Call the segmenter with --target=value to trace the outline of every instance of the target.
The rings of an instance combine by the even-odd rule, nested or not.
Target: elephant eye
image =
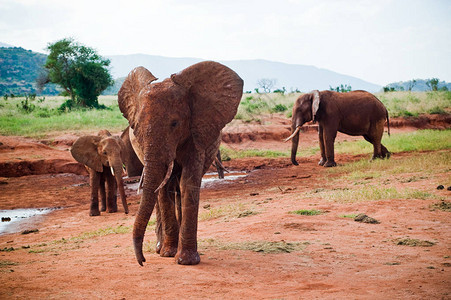
[[[107,155],[107,151],[103,151],[103,154],[106,155]]]
[[[173,128],[177,126],[178,125],[178,121],[176,120],[174,120],[172,121],[170,126]]]

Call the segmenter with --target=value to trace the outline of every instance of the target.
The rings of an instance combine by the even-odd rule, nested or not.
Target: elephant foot
[[[91,209],[90,212],[90,216],[100,216],[100,211],[97,209]]]
[[[199,264],[200,260],[200,257],[197,251],[188,251],[184,250],[186,251],[181,251],[176,254],[175,259],[178,264],[185,265],[194,265]]]
[[[335,161],[328,161],[322,166],[327,167],[335,167],[337,165]]]
[[[159,253],[161,257],[174,257],[176,255],[177,251],[177,246],[163,246],[160,251]]]
[[[112,207],[114,208],[109,208],[108,211],[108,213],[114,213],[118,211],[117,207]]]
[[[384,159],[385,157],[386,156],[380,155],[375,156],[373,155],[370,161],[372,161],[378,159]]]
[[[103,212],[107,211],[106,210],[106,207],[101,207],[100,211]]]
[[[324,165],[326,162],[327,161],[323,158],[321,158],[321,159],[318,163],[318,165],[323,166],[324,166]]]

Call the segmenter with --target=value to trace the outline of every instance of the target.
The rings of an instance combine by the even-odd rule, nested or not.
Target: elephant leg
[[[324,139],[323,131],[323,127],[320,125],[318,126],[319,140],[319,145],[321,153],[321,159],[318,163],[318,165],[322,166],[325,164],[327,160],[325,152]]]
[[[108,213],[112,213],[117,212],[117,186],[116,181],[109,168],[106,168],[105,175],[106,179],[106,183],[107,203],[107,209]]]
[[[336,166],[336,163],[334,159],[334,144],[337,132],[337,128],[333,127],[334,128],[324,128],[323,131],[323,137],[325,152],[326,157],[326,161],[323,166],[326,167],[332,167]]]
[[[373,144],[373,150],[374,148],[372,160],[373,159],[379,158],[383,158],[386,156],[382,154],[382,146],[381,141],[383,133],[384,125],[385,120],[384,120],[376,122],[377,123],[373,125],[374,124],[371,125],[369,133],[364,138],[368,141]],[[387,149],[384,146],[385,150]]]
[[[175,178],[171,178],[167,184],[159,192],[158,200],[158,204],[160,212],[161,234],[160,233],[161,239],[161,246],[159,254],[164,257],[174,257],[177,252],[179,231],[179,227],[176,216],[175,195],[175,185],[176,181]]]
[[[99,201],[98,194],[100,182],[100,177],[101,177],[100,173],[92,169],[89,169],[90,176],[91,194],[90,217],[91,216],[98,216],[100,215],[99,206]]]
[[[391,152],[389,152],[387,148],[382,144],[381,143],[381,147],[382,157],[384,158],[388,158],[386,159],[390,158],[391,154]]]
[[[100,183],[99,187],[100,199],[101,206],[100,210],[101,212],[105,212],[106,210],[106,197],[105,182],[105,178],[103,174],[104,173],[100,173]]]
[[[197,153],[190,158],[190,162],[183,168],[180,185],[181,197],[181,210],[182,208],[180,227],[178,250],[175,258],[178,264],[187,265],[194,265],[200,263],[200,257],[197,251],[197,236],[198,214],[200,188],[203,172],[203,165],[205,161],[205,155]]]
[[[221,155],[221,153],[219,149],[216,156],[217,160],[216,162],[215,160],[215,166],[217,170],[219,179],[224,179],[224,170],[220,164],[218,163],[221,162],[222,162]]]

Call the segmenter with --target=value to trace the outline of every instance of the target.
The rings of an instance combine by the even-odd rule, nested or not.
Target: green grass
[[[83,233],[77,236],[71,238],[70,240],[75,241],[85,240],[97,237],[100,237],[112,234],[123,234],[130,233],[131,231],[131,226],[126,226],[120,225],[116,227],[111,227],[111,226],[104,228],[99,229],[94,231],[88,232]]]
[[[278,93],[258,94],[255,93],[251,94],[244,94],[240,103],[235,119],[239,119],[247,122],[259,120],[259,116],[263,114],[279,113],[283,113],[291,116],[291,111],[294,103],[300,94],[301,93],[292,93],[284,94]]]
[[[221,153],[222,159],[223,161],[227,161],[233,159],[245,158],[252,157],[264,157],[268,158],[287,157],[289,156],[289,152],[285,151],[262,150],[255,149],[241,150],[237,150],[224,146],[220,146]]]
[[[451,108],[451,92],[447,91],[441,91],[437,92],[402,92],[376,93],[375,96],[379,98],[386,107],[389,112],[390,117],[402,117],[417,116],[426,113],[431,114],[444,113]]]
[[[96,131],[102,129],[107,129],[111,131],[119,131],[126,127],[128,123],[119,111],[117,103],[117,96],[99,96],[99,104],[105,105],[109,109],[99,110],[76,110],[65,113],[57,113],[57,108],[65,101],[65,97],[38,97],[25,103],[25,98],[9,98],[8,100],[0,99],[0,135],[16,135],[34,137],[42,137],[55,132],[86,131]],[[402,116],[417,116],[423,113],[445,113],[451,110],[451,92],[394,92],[392,93],[379,93],[375,95],[386,105],[391,117]],[[270,94],[244,94],[235,118],[249,122],[259,120],[261,114],[281,113],[290,118],[293,104],[302,93],[272,93]],[[28,113],[23,108],[32,107]],[[268,153],[258,155],[274,155]],[[250,152],[242,155],[252,155]]]
[[[428,199],[438,199],[437,196],[429,193],[414,189],[410,189],[406,188],[402,189],[398,189],[394,187],[380,186],[365,186],[364,188],[354,189],[339,189],[325,190],[318,192],[315,191],[310,193],[310,197],[319,197],[322,199],[339,203],[351,203],[367,201],[374,201],[390,199],[403,199],[407,200],[412,199],[419,199],[423,200]]]
[[[385,174],[391,174],[393,175],[405,173],[414,173],[421,172],[416,176],[424,176],[430,174],[444,173],[451,171],[451,151],[437,151],[439,152],[423,153],[419,153],[413,156],[404,157],[397,159],[392,158],[387,160],[380,160],[368,161],[368,159],[363,159],[359,161],[350,163],[334,168],[327,169],[328,174],[334,174],[339,173],[347,179],[354,180],[379,178]]]
[[[117,227],[108,226],[108,227],[98,229],[93,231],[85,232],[67,239],[64,238],[46,243],[37,244],[32,246],[30,250],[27,251],[30,253],[35,253],[37,254],[51,252],[58,256],[60,252],[68,250],[79,249],[81,244],[90,239],[101,237],[113,234],[126,234],[131,232],[131,226],[118,225]]]
[[[384,134],[382,141],[382,144],[391,152],[418,151],[434,151],[451,149],[451,129],[445,130],[420,130],[407,133],[393,134],[390,136]],[[362,139],[361,141],[345,142],[339,142],[335,143],[335,153],[362,154],[369,153],[373,153],[373,145]]]
[[[300,210],[292,211],[288,212],[291,214],[303,215],[310,216],[323,214],[325,212],[318,210],[309,210],[304,209]]]
[[[420,130],[408,133],[392,134],[389,138],[386,134],[381,142],[392,152],[429,151],[446,150],[451,149],[451,130]],[[269,158],[286,157],[290,157],[290,151],[259,150],[255,149],[241,150],[237,150],[224,146],[220,146],[221,154],[224,161],[235,159],[254,157],[264,157]],[[335,143],[335,153],[360,154],[369,154],[373,152],[373,146],[362,138],[360,141],[344,142],[339,142]],[[297,155],[300,157],[315,155],[319,152],[319,146],[315,146],[309,148],[299,149]],[[375,160],[376,163],[380,160]]]
[[[36,108],[28,114],[21,109],[24,98],[15,98],[7,100],[0,100],[0,135],[16,135],[32,137],[42,137],[54,132],[87,131],[96,131],[102,129],[107,129],[113,131],[119,131],[125,128],[128,124],[127,120],[122,116],[117,104],[117,97],[111,96],[103,96],[99,98],[99,103],[106,105],[109,109],[97,110],[75,110],[65,113],[58,112],[57,108],[64,101],[64,97],[49,97],[41,102],[35,100],[31,102]]]
[[[200,248],[207,248],[211,247],[218,248],[221,250],[242,250],[255,252],[267,254],[272,254],[287,253],[303,251],[309,243],[307,242],[296,242],[274,241],[256,241],[234,242],[225,243],[214,239],[209,239],[205,240],[200,240]]]
[[[217,207],[212,207],[199,213],[199,221],[203,221],[222,218],[228,219],[233,218],[241,218],[257,214],[259,213],[251,209],[246,205],[242,203],[237,203],[235,204],[230,204],[224,205]]]

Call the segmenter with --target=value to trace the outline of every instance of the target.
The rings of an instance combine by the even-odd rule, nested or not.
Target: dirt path
[[[208,184],[201,192],[200,217],[198,234],[201,263],[196,266],[179,266],[170,258],[162,258],[153,253],[155,238],[152,225],[147,231],[145,238],[146,264],[141,268],[135,260],[131,239],[131,230],[140,199],[133,190],[127,189],[130,215],[123,214],[120,205],[118,213],[89,217],[89,188],[86,176],[72,173],[46,174],[0,178],[0,209],[62,207],[31,223],[24,223],[18,230],[35,229],[40,231],[26,235],[18,233],[0,235],[0,299],[143,299],[156,298],[177,299],[349,299],[449,299],[451,295],[451,230],[449,212],[430,208],[438,200],[395,199],[375,201],[359,201],[339,202],[323,199],[314,192],[352,187],[354,183],[317,165],[317,157],[299,158],[299,167],[290,165],[289,159],[244,159],[225,162],[226,167],[236,170],[253,170],[238,180]],[[0,162],[20,159],[24,161],[59,159],[71,161],[65,143],[29,151],[30,143],[25,138],[12,149],[0,151]],[[439,182],[449,182],[449,172],[427,177],[411,182],[392,176],[387,187],[393,186],[415,188],[450,200],[451,191],[435,189]],[[379,224],[359,223],[343,215],[364,213],[378,220]],[[397,245],[403,238],[434,243],[414,246]],[[366,156],[337,155],[339,164],[346,164]],[[320,210],[323,214],[308,216],[289,213],[299,209]],[[410,157],[408,152],[392,156],[393,161]],[[279,142],[266,142],[267,148],[287,146]],[[315,133],[307,134],[305,140],[314,142]],[[266,144],[263,140],[250,141],[248,145]],[[3,148],[12,145],[2,136]],[[371,178],[365,180],[379,184]]]

